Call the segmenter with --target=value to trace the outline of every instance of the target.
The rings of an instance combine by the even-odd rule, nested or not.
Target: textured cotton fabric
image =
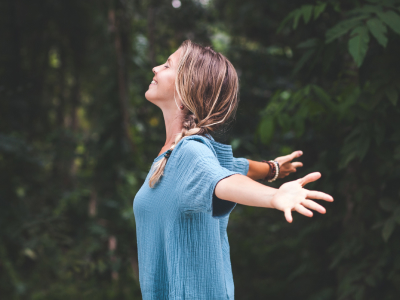
[[[227,229],[229,215],[237,203],[216,198],[214,188],[220,180],[235,174],[247,174],[249,166],[247,158],[233,158],[231,146],[216,142],[211,136],[192,135],[181,140],[172,151],[164,170],[164,174],[154,188],[149,188],[149,179],[153,173],[151,169],[144,183],[134,198],[133,209],[136,222],[140,284],[143,300],[160,299],[208,299],[234,299],[234,286],[231,267]],[[165,152],[154,159],[153,164],[164,157]]]

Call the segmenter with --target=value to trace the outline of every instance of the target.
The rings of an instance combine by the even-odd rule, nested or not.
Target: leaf
[[[318,42],[318,39],[316,38],[313,38],[309,39],[303,42],[300,43],[295,47],[300,49],[303,48],[309,48],[317,46]]]
[[[391,10],[389,10],[385,12],[379,12],[378,10],[377,14],[381,20],[387,24],[392,30],[399,34],[400,34],[400,17],[398,14]]]
[[[297,63],[295,68],[293,69],[292,74],[293,75],[297,73],[303,67],[307,61],[311,58],[315,51],[315,49],[310,49],[306,51]]]
[[[380,44],[384,47],[386,47],[387,43],[388,40],[386,36],[387,28],[383,23],[382,21],[377,18],[373,18],[367,21],[367,23],[368,28],[379,44]]]
[[[273,117],[270,115],[265,116],[260,123],[258,132],[262,143],[267,144],[271,141],[273,134],[274,130],[274,126]]]
[[[360,162],[362,161],[368,151],[370,143],[370,139],[369,136],[365,136],[365,135],[359,138],[357,146],[358,146],[357,151]]]
[[[366,135],[368,131],[365,124],[360,124],[354,128],[348,136],[344,139],[344,143],[340,151],[341,157],[338,167],[339,170],[345,167],[354,159],[358,156],[361,161],[365,155],[369,147],[370,142],[370,138]]]
[[[286,23],[287,23],[292,19],[294,15],[297,10],[293,10],[295,11],[290,12],[283,20],[279,26],[276,33],[279,33],[282,29]]]
[[[293,27],[291,28],[295,29],[297,28],[299,20],[302,14],[302,13],[301,9],[298,9],[294,11],[294,18]]]
[[[356,8],[345,13],[346,17],[347,16],[358,14],[362,14],[370,16],[371,13],[376,15],[377,11],[382,11],[382,7],[379,5],[365,5],[359,8]]]
[[[383,198],[379,200],[379,205],[382,209],[386,211],[391,212],[398,206],[398,203],[389,198]]]
[[[395,222],[393,218],[389,218],[385,223],[382,230],[382,236],[385,242],[387,242],[389,238],[393,232],[393,231],[395,227]]]
[[[321,3],[317,5],[314,8],[314,20],[316,20],[320,15],[325,10],[327,3]]]
[[[310,20],[312,15],[313,9],[313,5],[304,5],[301,7],[302,15],[303,13],[303,18],[306,25]]]
[[[332,111],[334,111],[336,107],[335,106],[331,100],[331,96],[329,94],[328,95],[324,89],[316,85],[312,85],[312,88],[317,97]]]
[[[351,19],[342,21],[327,31],[325,35],[325,43],[327,44],[347,33],[349,30],[360,24],[361,24],[360,20],[367,18],[367,16],[360,16]]]
[[[385,93],[388,98],[393,105],[396,106],[398,98],[398,92],[394,86],[389,86],[385,91]]]
[[[351,33],[351,37],[348,43],[348,45],[349,51],[356,63],[358,67],[360,67],[364,59],[368,49],[369,36],[367,28],[364,26],[359,26],[355,28],[354,28],[352,32]]]

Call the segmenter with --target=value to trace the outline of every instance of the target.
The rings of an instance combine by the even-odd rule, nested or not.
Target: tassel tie
[[[168,159],[169,158],[172,151],[173,150],[168,150],[164,156],[165,157]]]

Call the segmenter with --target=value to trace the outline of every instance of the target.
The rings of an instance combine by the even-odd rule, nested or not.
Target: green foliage
[[[260,161],[302,150],[304,166],[286,180],[292,180],[314,171],[320,171],[323,178],[306,187],[333,194],[335,203],[320,203],[327,208],[327,213],[309,218],[294,213],[294,224],[287,224],[280,212],[237,205],[231,215],[228,231],[237,299],[324,299],[397,299],[399,294],[400,266],[398,233],[400,229],[400,124],[399,111],[400,71],[399,0],[344,1],[306,1],[214,0],[205,5],[198,1],[181,0],[181,8],[173,8],[170,1],[99,1],[88,4],[84,1],[22,1],[2,1],[0,32],[4,38],[0,47],[0,233],[0,299],[140,299],[137,265],[136,241],[132,202],[165,138],[161,110],[144,99],[144,94],[153,75],[151,68],[163,62],[187,38],[206,45],[212,45],[232,61],[240,76],[240,103],[235,122],[228,129],[214,135],[217,140],[233,146],[235,156]],[[275,182],[271,185],[277,187],[287,179]]]
[[[299,23],[300,18],[303,18],[305,24],[307,24],[312,18],[312,16],[314,20],[318,18],[324,11],[326,7],[327,3],[318,2],[316,5],[302,5],[301,7],[294,10],[289,13],[281,23],[282,24],[278,27],[277,32],[280,32],[284,26],[285,25],[292,19],[293,19],[293,24],[292,29],[296,29]]]
[[[386,47],[387,41],[387,29],[386,25],[390,27],[394,32],[400,34],[400,17],[398,13],[399,9],[393,6],[397,1],[376,1],[374,5],[366,4],[343,13],[347,18],[339,22],[327,31],[325,35],[325,42],[328,44],[340,38],[350,32],[348,49],[358,67],[361,66],[367,52],[369,44],[369,30],[375,39],[384,47]],[[310,22],[312,10],[314,13],[314,21],[325,10],[327,3],[319,3],[316,5],[303,5],[299,8],[292,11],[287,16],[281,23],[277,31],[278,33],[289,21],[293,19],[293,29],[297,28],[300,17],[303,16],[305,25]],[[338,2],[332,2],[333,7],[338,7]],[[311,56],[312,52],[308,51],[306,56]]]
[[[355,61],[358,67],[360,67],[364,59],[368,49],[369,38],[368,29],[364,26],[358,26],[352,30],[348,44],[350,54],[351,54]]]
[[[185,2],[181,10],[173,9],[171,2],[97,1],[89,4],[84,1],[1,1],[1,30],[3,39],[0,50],[0,208],[0,299],[140,299],[135,225],[132,207],[134,197],[144,180],[152,161],[165,141],[161,111],[143,98],[153,75],[152,68],[156,64],[162,64],[185,38],[193,35],[198,42],[209,42],[208,32],[204,32],[202,24],[207,16],[207,9],[193,2]],[[150,39],[148,29],[153,26],[154,35]],[[154,14],[152,21],[148,20],[151,10]]]
[[[392,274],[399,274],[399,266],[391,264],[390,256],[400,250],[395,236],[399,230],[400,192],[396,183],[400,180],[400,164],[396,161],[400,132],[398,97],[400,78],[398,52],[400,48],[398,1],[372,1],[358,5],[335,5],[341,1],[327,2],[327,14],[312,21],[307,18],[307,29],[300,26],[294,17],[304,13],[304,5],[288,14],[279,27],[281,33],[290,19],[297,25],[285,34],[297,43],[291,75],[294,85],[278,90],[273,93],[262,112],[260,126],[265,132],[259,131],[260,141],[271,146],[279,141],[279,136],[286,136],[290,133],[294,138],[295,148],[316,153],[315,169],[327,174],[324,182],[319,185],[322,191],[332,190],[338,206],[342,206],[342,231],[330,245],[331,261],[330,269],[335,271],[339,279],[336,299],[376,299],[370,293],[378,292],[380,286],[396,282]],[[395,294],[396,286],[380,292],[378,298],[389,299]],[[375,240],[373,248],[366,246],[364,234]],[[313,24],[317,28],[327,28],[310,35],[310,28]],[[280,133],[269,139],[271,127]],[[376,43],[370,42],[370,34],[375,39]],[[379,237],[373,232],[380,228]],[[342,268],[347,270],[346,276],[341,272]],[[349,53],[354,62],[347,59]]]
[[[232,34],[240,34],[242,39],[266,48],[275,45],[292,49],[293,57],[266,55],[232,49],[232,53],[241,58],[235,61],[243,71],[241,82],[242,103],[252,103],[259,118],[254,143],[265,144],[266,155],[260,155],[260,159],[276,157],[298,149],[305,153],[298,159],[304,163],[304,170],[299,170],[298,178],[313,171],[320,171],[323,177],[308,188],[325,191],[333,195],[336,202],[325,206],[328,214],[309,219],[295,218],[296,226],[283,224],[279,214],[248,208],[241,208],[232,214],[230,239],[235,283],[241,299],[395,299],[399,292],[400,266],[397,254],[400,250],[398,237],[399,227],[400,134],[399,101],[400,63],[398,54],[400,47],[399,25],[395,25],[399,13],[400,1],[289,1],[285,2],[287,13],[270,4],[261,5],[258,1],[246,2],[258,10],[267,12],[268,24],[262,23],[263,19],[253,16],[252,31],[245,31],[246,23],[238,21],[232,29]],[[241,5],[227,20],[240,20]],[[254,159],[254,150],[249,150],[248,158]],[[309,17],[311,10],[316,17]],[[247,289],[240,290],[244,283]],[[260,107],[260,101],[264,101],[264,106]],[[251,271],[245,269],[251,264]]]
[[[376,18],[373,18],[368,20],[366,24],[367,24],[368,28],[371,33],[380,44],[384,47],[386,47],[387,43],[387,39],[386,34],[387,32],[387,28],[380,19]]]

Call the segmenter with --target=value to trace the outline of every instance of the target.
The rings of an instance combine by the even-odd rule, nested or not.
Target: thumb
[[[321,173],[319,172],[314,172],[307,175],[302,178],[296,180],[304,187],[307,183],[313,182],[317,180],[321,177]]]

